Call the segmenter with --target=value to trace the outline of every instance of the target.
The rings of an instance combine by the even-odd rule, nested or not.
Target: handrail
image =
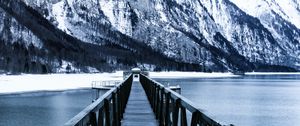
[[[121,81],[117,80],[108,80],[106,81],[92,81],[91,86],[92,84],[92,88],[107,87],[115,87],[117,85],[121,83]]]
[[[198,126],[196,125],[205,126],[220,126],[222,125],[218,123],[201,112],[194,104],[194,103],[189,100],[176,92],[164,87],[163,85],[156,81],[151,79],[144,75],[140,74],[140,81],[147,95],[149,101],[158,121],[161,126],[167,126],[171,125],[173,126],[177,126],[180,121],[180,126],[185,126],[188,124],[187,121],[186,110],[190,111],[192,113],[192,117],[190,121],[190,125],[193,126]]]
[[[115,126],[119,126],[122,118],[123,118],[123,114],[128,100],[131,88],[133,77],[131,74],[129,77],[115,87],[111,89],[102,96],[95,101],[66,123],[65,122],[64,126],[94,126],[103,125],[108,126],[112,125]]]

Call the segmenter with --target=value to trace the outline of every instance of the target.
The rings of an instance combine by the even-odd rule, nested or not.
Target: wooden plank
[[[139,81],[134,81],[132,85],[132,86],[128,102],[126,106],[125,112],[123,118],[122,122],[121,120],[121,125],[126,126],[158,126],[158,123],[153,112],[144,90]]]

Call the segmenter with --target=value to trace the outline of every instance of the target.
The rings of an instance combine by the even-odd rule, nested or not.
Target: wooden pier
[[[65,126],[121,126],[119,125],[128,126],[179,126],[177,125],[184,126],[190,125],[193,126],[221,126],[221,125],[201,112],[191,101],[185,98],[179,94],[173,91],[169,88],[166,88],[161,84],[140,73],[134,72],[122,82],[111,89],[102,96],[100,97],[78,114],[66,123]],[[192,113],[191,119],[187,118],[187,112]]]
[[[125,126],[157,126],[158,124],[153,111],[152,110],[149,102],[147,99],[147,98],[146,94],[141,85],[140,82],[136,81],[134,81],[132,85],[131,92],[129,96],[129,98],[122,121],[121,122],[122,125]]]

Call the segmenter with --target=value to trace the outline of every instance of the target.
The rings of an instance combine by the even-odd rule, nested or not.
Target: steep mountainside
[[[102,43],[94,43],[84,42],[60,30],[52,24],[38,12],[21,1],[15,0],[17,1],[0,1],[1,12],[3,25],[1,22],[1,55],[0,69],[8,72],[17,73],[21,72],[32,73],[66,72],[83,72],[106,71],[112,71],[118,69],[127,69],[141,64],[144,67],[155,69],[174,69],[189,70],[193,69],[200,70],[200,66],[196,64],[190,64],[179,62],[166,57],[160,53],[129,37],[124,35],[119,32],[104,28],[108,38],[100,38]]]
[[[277,42],[284,52],[291,57],[288,61],[286,65],[290,65],[294,67],[299,68],[300,48],[300,1],[294,0],[288,0],[284,1],[278,0],[256,0],[249,2],[244,3],[240,1],[236,0],[230,0],[243,10],[252,16],[258,18],[263,26],[269,31]]]
[[[10,71],[28,72],[36,68],[31,62],[39,64],[40,71],[49,72],[58,72],[70,63],[77,71],[93,71],[97,69],[101,71],[128,68],[134,66],[140,66],[150,69],[167,69],[188,70],[221,71],[289,71],[300,70],[300,19],[299,2],[292,0],[288,0],[287,4],[278,0],[256,0],[248,5],[240,0],[125,0],[84,0],[80,1],[72,0],[19,0],[13,1],[1,0],[0,9],[0,19],[1,47],[8,51],[1,51],[0,68]],[[4,56],[10,52],[16,53],[16,45],[22,48],[19,55]],[[21,60],[21,67],[16,70],[6,66],[16,66],[17,60]],[[34,54],[30,49],[34,47]]]

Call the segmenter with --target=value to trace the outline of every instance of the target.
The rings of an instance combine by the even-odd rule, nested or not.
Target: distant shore
[[[27,93],[46,92],[61,92],[69,90],[87,89],[91,88],[91,82],[94,81],[123,80],[123,71],[118,71],[114,73],[105,73],[83,74],[56,74],[34,75],[30,74],[12,75],[0,75],[0,95],[21,94]],[[172,71],[170,72],[150,72],[149,75],[152,78],[214,78],[235,77],[239,77],[239,75],[235,75],[231,73],[214,73],[192,72],[184,72]],[[300,74],[300,73],[275,73],[251,72],[249,73],[245,73],[245,75],[289,75]]]
[[[300,72],[247,72],[249,73],[245,73],[245,75],[300,75]]]

